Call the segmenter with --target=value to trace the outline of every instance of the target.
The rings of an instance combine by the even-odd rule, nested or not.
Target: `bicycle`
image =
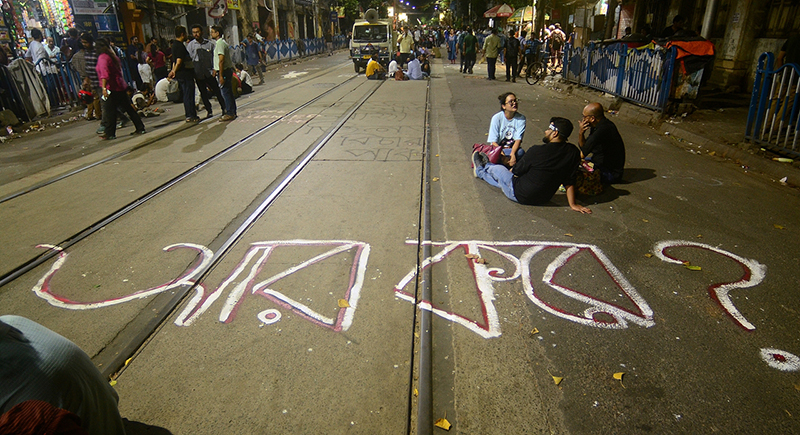
[[[553,66],[549,65],[552,58],[547,52],[541,52],[537,60],[530,62],[526,68],[526,82],[530,85],[534,85],[544,78],[549,74],[554,76],[561,73],[563,69],[563,65]]]

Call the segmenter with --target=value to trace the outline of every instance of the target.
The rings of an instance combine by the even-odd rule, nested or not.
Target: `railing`
[[[770,53],[764,53],[759,57],[746,126],[745,139],[761,144],[769,148],[773,148],[780,152],[797,157],[800,156],[800,149],[798,149],[798,134],[800,128],[800,67],[796,64],[786,64],[774,71],[774,55]]]
[[[55,60],[47,58],[40,59],[35,66],[41,78],[50,101],[50,108],[55,109],[69,107],[80,107],[81,103],[79,95],[82,79],[79,73],[59,54]],[[301,54],[296,40],[264,42],[259,44],[267,63],[277,62],[286,59],[296,58],[305,55],[320,54],[327,51],[327,45],[324,39],[320,38],[302,39],[302,44],[304,49]],[[0,91],[0,101],[2,107],[9,108],[22,120],[27,120],[28,116],[20,99],[25,97],[20,95],[10,78],[10,72],[4,67],[0,73],[0,88],[7,90],[6,94]],[[335,35],[332,41],[333,49],[347,48],[349,41],[344,35]],[[232,47],[232,59],[237,63],[245,63],[245,54],[242,46]],[[123,58],[121,64],[124,79],[130,86],[134,85],[127,63]]]
[[[663,110],[668,102],[677,52],[675,48],[665,49],[629,49],[623,44],[617,44],[605,48],[595,47],[593,43],[586,47],[578,47],[574,48],[567,44],[564,49],[564,78],[572,82],[594,88],[617,96],[651,109]]]

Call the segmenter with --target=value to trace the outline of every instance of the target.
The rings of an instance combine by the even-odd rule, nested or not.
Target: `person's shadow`
[[[165,428],[156,426],[149,425],[144,423],[133,421],[123,418],[123,424],[126,434],[131,435],[138,435],[142,434],[151,435],[173,435],[170,431]]]
[[[650,168],[625,168],[622,180],[612,185],[604,185],[603,193],[593,196],[579,195],[577,196],[588,203],[606,203],[615,201],[620,197],[630,195],[630,191],[618,187],[651,179],[656,177],[655,170]]]
[[[654,178],[656,177],[655,170],[650,168],[625,168],[621,182],[616,184],[627,184],[639,182]]]

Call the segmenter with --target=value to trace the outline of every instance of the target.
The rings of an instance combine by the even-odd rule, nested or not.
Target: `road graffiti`
[[[724,250],[705,244],[690,241],[668,240],[657,243],[653,249],[655,255],[663,261],[670,263],[683,265],[684,261],[667,254],[666,251],[673,248],[691,248],[702,249],[722,255],[738,263],[743,268],[743,274],[739,280],[732,282],[712,284],[708,289],[709,294],[713,300],[719,303],[737,324],[746,330],[754,330],[755,326],[744,317],[735,306],[731,300],[729,294],[733,290],[754,287],[762,282],[766,273],[766,266],[754,260],[744,258]]]
[[[593,245],[572,243],[532,241],[498,242],[482,241],[451,241],[447,242],[423,242],[443,248],[440,252],[423,260],[420,271],[442,261],[460,249],[474,277],[483,315],[482,320],[474,320],[451,311],[444,310],[425,300],[418,302],[418,306],[439,316],[457,323],[485,338],[492,338],[501,336],[500,322],[494,304],[494,283],[521,279],[526,296],[536,305],[551,314],[580,324],[609,329],[624,329],[631,322],[644,327],[654,326],[653,312],[645,301],[598,247]],[[634,311],[613,303],[557,283],[555,278],[559,271],[581,252],[587,252],[605,271],[618,288],[634,306]],[[590,305],[581,313],[575,313],[544,300],[535,289],[531,275],[530,264],[535,255],[547,249],[565,249],[547,267],[542,278],[543,283],[566,297]],[[514,273],[508,274],[502,268],[493,268],[468,257],[480,255],[481,250],[493,252],[510,262],[514,269]],[[395,288],[396,297],[414,303],[414,296],[405,289],[416,277],[418,272],[415,268],[403,278]],[[500,248],[522,247],[526,249],[519,258]],[[600,314],[608,315],[611,320],[605,319]],[[418,244],[415,240],[406,244]]]
[[[329,241],[292,240],[253,243],[239,263],[225,280],[213,291],[208,293],[202,284],[195,285],[195,292],[185,307],[178,315],[174,323],[179,326],[189,326],[195,321],[231,286],[230,292],[220,312],[219,320],[226,323],[233,321],[238,308],[247,292],[264,297],[316,324],[337,331],[346,331],[351,326],[363,284],[370,247],[367,243],[348,241]],[[345,307],[340,307],[335,318],[322,315],[307,305],[269,287],[282,279],[329,258],[350,251],[355,251],[354,261],[350,267],[349,282],[341,297],[347,302]],[[181,277],[162,285],[135,292],[126,296],[93,302],[73,301],[53,291],[51,283],[53,276],[64,266],[69,254],[57,246],[47,245],[38,246],[58,251],[57,259],[32,290],[35,294],[54,306],[74,310],[83,310],[101,308],[151,296],[183,286],[192,286],[196,284],[195,279],[207,269],[215,255],[210,249],[200,245],[185,243],[168,246],[163,249],[168,252],[180,248],[196,250],[199,258]],[[330,249],[278,273],[265,280],[256,282],[256,278],[276,249],[282,248],[315,246]],[[257,316],[265,325],[275,323],[281,319],[281,312],[271,309],[260,312]]]
[[[771,367],[783,371],[796,371],[800,370],[800,357],[782,350],[771,348],[762,348],[760,352],[762,359]]]

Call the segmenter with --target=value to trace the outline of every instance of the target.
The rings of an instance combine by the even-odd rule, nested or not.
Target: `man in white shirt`
[[[407,76],[412,80],[421,80],[425,78],[422,72],[420,63],[418,59],[412,54],[412,60],[408,62],[408,67]]]
[[[40,29],[35,28],[31,30],[31,36],[33,39],[29,44],[29,48],[25,55],[25,58],[31,61],[35,66],[40,59],[47,59],[48,55],[43,43],[43,35]],[[43,74],[47,74],[47,61],[45,60],[40,63],[36,68]]]

